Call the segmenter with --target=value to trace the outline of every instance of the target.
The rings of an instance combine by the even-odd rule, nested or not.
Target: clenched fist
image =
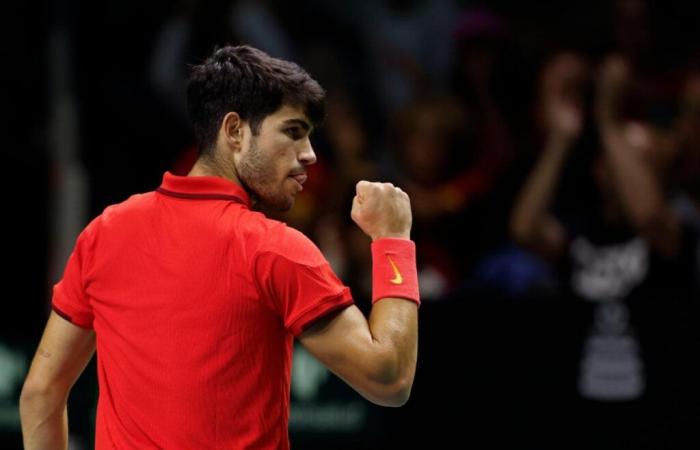
[[[373,240],[386,237],[401,238],[409,239],[412,222],[412,216],[409,197],[404,191],[390,183],[384,183],[361,181],[356,184],[356,195],[353,200],[351,215],[354,222]]]

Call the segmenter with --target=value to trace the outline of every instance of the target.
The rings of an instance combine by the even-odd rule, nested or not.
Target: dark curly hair
[[[215,145],[219,128],[224,117],[228,112],[236,111],[242,119],[248,122],[254,135],[258,134],[264,118],[273,113],[285,104],[295,107],[302,108],[314,125],[320,123],[324,114],[323,105],[325,91],[307,72],[295,63],[271,57],[263,51],[244,45],[219,48],[201,64],[193,67],[187,86],[187,106],[196,141],[200,154],[211,154]]]

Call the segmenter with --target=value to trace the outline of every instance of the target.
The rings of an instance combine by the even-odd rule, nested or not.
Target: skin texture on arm
[[[618,57],[613,56],[606,61],[602,69],[597,97],[596,114],[599,128],[606,156],[611,169],[615,188],[619,195],[624,211],[630,221],[656,250],[667,256],[672,256],[678,253],[680,244],[680,225],[666,203],[658,173],[654,173],[647,157],[652,152],[660,150],[653,147],[661,142],[647,126],[629,124],[625,126],[618,118],[619,98],[629,79],[629,69],[625,61]]]
[[[626,214],[632,224],[656,250],[667,256],[672,256],[678,253],[680,242],[680,226],[665,201],[658,178],[631,145],[625,137],[622,129],[609,128],[602,132],[603,140],[614,181]],[[644,133],[643,129],[638,132]]]
[[[20,399],[20,413],[24,446],[25,450],[40,450],[67,449],[68,442],[67,401],[71,388],[85,368],[95,351],[95,335],[93,330],[84,329],[72,324],[52,311],[23,387]]]
[[[300,342],[318,359],[337,375],[370,401],[383,406],[401,406],[408,400],[415,375],[417,357],[418,305],[412,301],[398,298],[382,298],[375,302],[368,320],[356,306],[351,306],[338,313],[321,320],[300,336]],[[389,183],[371,183],[362,181],[357,184],[357,194],[354,199],[351,216],[361,229],[374,240],[388,237],[409,240],[412,221],[409,197],[405,192]]]
[[[353,305],[320,321],[303,333],[298,340],[322,363],[371,402],[384,406],[401,406],[408,400],[413,382],[417,358],[417,305],[413,302],[402,299],[386,298],[377,302],[373,307],[368,321],[357,307]]]

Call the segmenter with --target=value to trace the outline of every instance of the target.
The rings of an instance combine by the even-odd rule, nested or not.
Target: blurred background
[[[159,186],[164,171],[185,175],[197,156],[185,111],[184,88],[189,66],[201,62],[217,45],[246,43],[304,66],[328,91],[326,123],[311,136],[319,160],[292,212],[278,217],[307,234],[317,243],[366,313],[370,305],[369,241],[349,220],[354,184],[360,179],[393,181],[411,194],[421,291],[419,363],[411,401],[400,410],[371,406],[298,347],[294,361],[290,429],[292,448],[313,449],[461,448],[654,449],[699,448],[700,411],[700,40],[697,28],[699,2],[631,0],[546,1],[366,0],[352,1],[106,1],[32,1],[3,4],[0,83],[3,102],[6,280],[0,327],[0,449],[21,448],[18,402],[21,385],[49,311],[51,288],[59,279],[79,231],[107,206]],[[97,387],[94,359],[70,394],[71,449],[91,449]]]

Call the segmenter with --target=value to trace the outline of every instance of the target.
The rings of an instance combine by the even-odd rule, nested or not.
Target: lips
[[[289,178],[291,178],[297,182],[298,186],[298,191],[304,190],[303,189],[303,183],[307,180],[308,176],[304,173],[300,173],[298,174],[290,175]]]
[[[307,180],[308,176],[305,174],[304,173],[300,174],[292,175],[291,178],[295,179],[300,185],[304,185],[302,184]]]

